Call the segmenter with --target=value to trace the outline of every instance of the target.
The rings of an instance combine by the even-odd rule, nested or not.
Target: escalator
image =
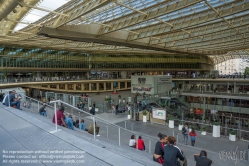
[[[181,114],[178,110],[170,108],[170,107],[165,106],[165,104],[162,104],[158,101],[153,101],[155,102],[147,103],[147,109],[150,110],[148,107],[152,106],[154,108],[166,109],[167,116],[168,115],[173,115],[175,117],[180,118],[178,119],[182,118]]]
[[[189,113],[190,108],[190,104],[184,101],[185,100],[178,96],[174,96],[168,97],[170,96],[164,97],[158,97],[158,94],[157,97],[153,96],[147,97],[138,97],[138,101],[145,101],[147,104],[147,110],[151,110],[148,108],[151,106],[155,108],[159,108],[164,109],[166,108],[166,111],[167,115],[172,115],[179,118],[182,118],[182,114],[183,116]]]

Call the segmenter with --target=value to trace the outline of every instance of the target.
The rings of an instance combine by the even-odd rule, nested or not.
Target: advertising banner
[[[145,92],[147,94],[154,94],[154,88],[153,90],[154,85],[154,81],[152,76],[132,76],[131,79],[131,93],[143,93]]]
[[[132,76],[131,79],[131,93],[137,93],[154,94],[160,94],[165,93],[171,90],[172,88],[172,76]]]
[[[157,109],[153,108],[153,116],[152,117],[156,119],[166,120],[166,111],[165,110]]]

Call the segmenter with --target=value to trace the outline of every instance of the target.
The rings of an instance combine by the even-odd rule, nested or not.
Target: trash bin
[[[135,116],[135,120],[138,121],[139,121],[139,113],[136,113]]]

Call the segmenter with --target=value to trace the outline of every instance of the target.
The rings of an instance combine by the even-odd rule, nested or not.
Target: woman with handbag
[[[153,156],[153,160],[156,162],[161,163],[159,164],[163,164],[164,160],[164,146],[167,142],[167,138],[169,138],[164,134],[159,133],[158,136],[160,139],[161,140],[157,142],[155,147],[155,151]]]
[[[191,129],[193,130],[189,133],[191,140],[191,145],[194,146],[195,144],[196,137],[196,133],[194,129]]]

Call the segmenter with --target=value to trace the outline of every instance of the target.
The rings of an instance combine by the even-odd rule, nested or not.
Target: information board
[[[166,120],[166,111],[162,109],[155,108],[154,107],[152,111],[153,115],[152,117],[156,119]]]

